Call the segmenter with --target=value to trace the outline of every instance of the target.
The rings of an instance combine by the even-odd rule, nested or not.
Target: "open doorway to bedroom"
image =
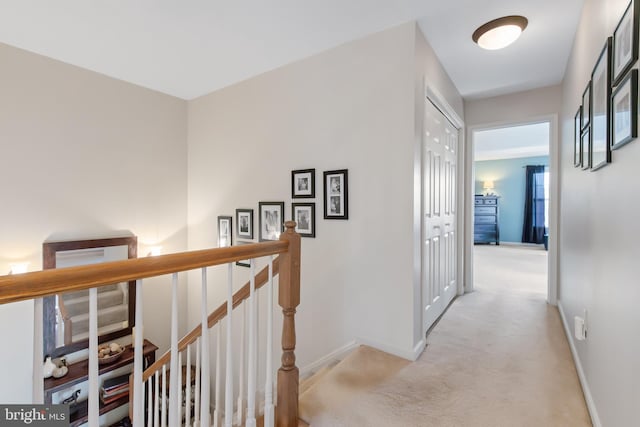
[[[473,256],[474,288],[494,292],[510,291],[544,298],[548,298],[548,259],[550,180],[550,122],[541,122],[474,130],[473,135],[474,198],[473,203]]]

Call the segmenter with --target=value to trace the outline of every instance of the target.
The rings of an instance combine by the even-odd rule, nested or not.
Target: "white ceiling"
[[[540,123],[478,131],[473,132],[474,154],[474,160],[478,161],[504,159],[541,156],[549,155],[549,122]]]
[[[559,83],[563,75],[583,0],[333,0],[311,1],[289,0],[249,1],[194,0],[1,0],[0,5],[0,42],[18,47],[136,84],[186,99],[191,99],[338,45],[416,19],[463,96],[479,97]],[[524,14],[530,19],[529,27],[518,42],[502,51],[484,51],[471,42],[471,34],[481,23],[507,14]]]

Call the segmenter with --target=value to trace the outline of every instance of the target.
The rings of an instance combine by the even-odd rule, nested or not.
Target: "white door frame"
[[[465,149],[465,174],[468,178],[464,182],[464,207],[464,236],[465,240],[464,249],[464,292],[473,292],[473,249],[474,245],[473,230],[473,199],[475,191],[474,147],[473,133],[477,131],[540,123],[549,123],[549,158],[550,180],[549,220],[548,261],[548,279],[547,302],[552,305],[557,305],[558,252],[559,196],[559,149],[558,126],[558,116],[554,114],[535,117],[524,121],[497,122],[472,126],[467,129]]]

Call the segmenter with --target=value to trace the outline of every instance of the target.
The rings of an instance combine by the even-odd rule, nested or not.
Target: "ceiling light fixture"
[[[517,40],[528,24],[527,18],[513,15],[499,18],[486,23],[478,28],[473,34],[472,38],[474,42],[484,49],[493,50],[504,48]]]

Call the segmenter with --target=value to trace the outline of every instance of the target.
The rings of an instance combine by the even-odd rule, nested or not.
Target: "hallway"
[[[540,275],[530,274],[535,264],[545,264],[546,252],[535,249],[507,247],[484,246],[478,248],[476,261],[482,266],[476,270],[476,291],[455,300],[428,338],[428,346],[419,359],[371,390],[356,397],[335,410],[327,411],[314,419],[312,426],[476,426],[481,427],[546,426],[591,426],[590,420],[557,308],[545,304],[545,293],[540,291]]]

